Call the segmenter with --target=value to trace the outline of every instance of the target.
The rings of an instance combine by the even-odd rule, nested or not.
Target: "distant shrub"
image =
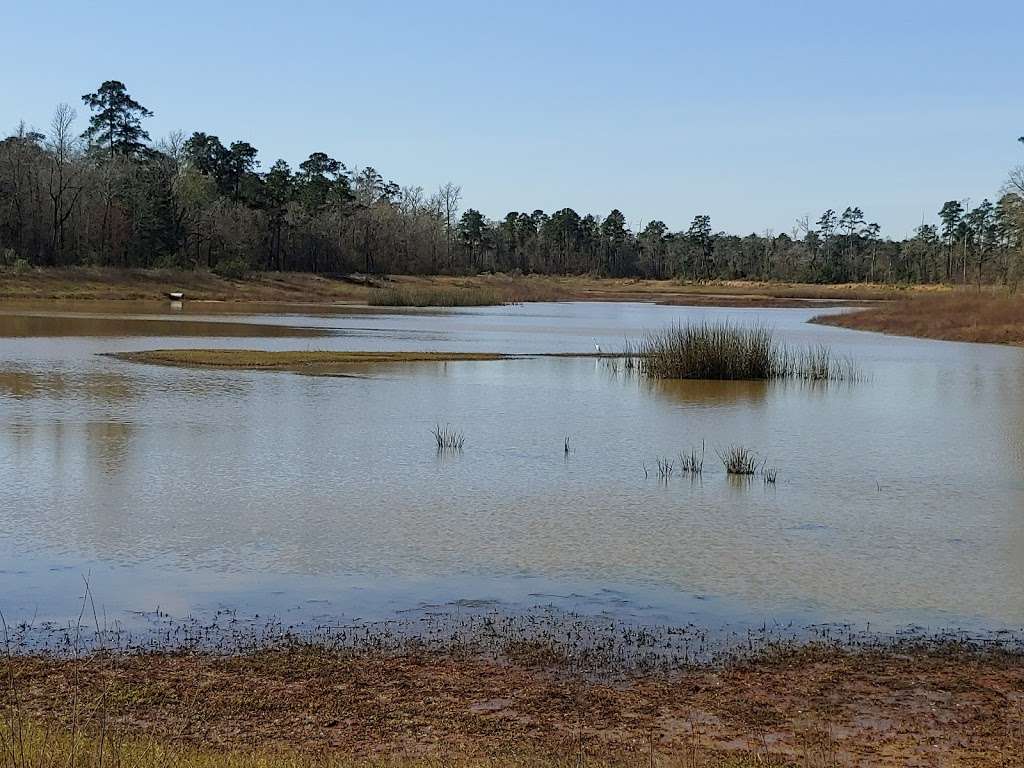
[[[225,279],[241,280],[246,278],[250,272],[250,268],[247,260],[240,256],[238,256],[220,262],[212,268],[213,273]]]
[[[443,286],[416,287],[408,286],[396,288],[375,289],[369,294],[368,303],[373,306],[408,307],[450,307],[473,306],[490,306],[503,304],[506,298],[497,291],[483,287],[462,288]]]
[[[31,265],[26,259],[19,257],[14,249],[8,248],[0,249],[0,268],[15,274],[25,274],[31,270]]]

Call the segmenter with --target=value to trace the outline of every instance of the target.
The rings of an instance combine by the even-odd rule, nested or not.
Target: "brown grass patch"
[[[367,304],[372,295],[383,295],[380,291],[461,293],[496,296],[507,302],[574,300],[620,301],[650,301],[667,304],[754,307],[777,306],[819,306],[900,298],[936,288],[868,284],[821,285],[749,281],[722,281],[692,282],[675,280],[617,279],[582,276],[554,276],[499,274],[463,277],[443,276],[323,276],[306,273],[254,273],[244,279],[228,279],[203,270],[154,270],[76,267],[68,268],[33,269],[26,272],[0,271],[0,298],[23,300],[126,300],[166,302],[166,292],[183,290],[186,300],[261,303],[338,303]]]
[[[270,351],[235,349],[166,349],[135,352],[113,353],[109,356],[128,361],[165,365],[290,371],[311,369],[324,370],[339,367],[359,365],[398,363],[471,361],[489,361],[506,359],[510,356],[497,353],[441,352],[296,351]]]
[[[964,289],[948,293],[917,296],[911,299],[889,304],[881,304],[865,310],[845,314],[816,317],[812,322],[853,329],[908,336],[957,341],[1024,345],[1024,297],[993,290],[976,290]]]
[[[292,755],[414,764],[446,758],[456,763],[510,765],[533,755],[525,764],[576,764],[582,747],[587,762],[649,766],[651,750],[658,765],[860,765],[1018,765],[1023,746],[1021,707],[1024,667],[1019,658],[954,652],[846,652],[809,648],[730,666],[682,670],[670,675],[594,680],[545,663],[535,652],[501,659],[424,652],[393,655],[297,647],[239,656],[192,654],[101,655],[64,660],[47,657],[14,657],[8,664],[21,711],[32,721],[66,734],[78,712],[81,733],[95,733],[99,711],[109,732],[185,754],[289,751]]]

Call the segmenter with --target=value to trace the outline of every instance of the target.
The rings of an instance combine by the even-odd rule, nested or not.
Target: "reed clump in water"
[[[703,468],[704,455],[705,449],[703,441],[700,454],[698,455],[694,447],[688,454],[680,454],[679,459],[679,467],[682,474],[697,475],[701,475]]]
[[[801,349],[792,349],[782,348],[782,376],[807,381],[859,381],[864,377],[851,357],[836,357],[827,345],[817,344]]]
[[[725,451],[717,452],[727,473],[731,475],[751,476],[756,473],[758,466],[758,457],[753,451],[743,446],[729,446]]]
[[[461,288],[446,286],[400,286],[402,287],[375,289],[369,293],[368,302],[371,306],[404,307],[454,307],[491,306],[504,304],[507,300],[505,296],[495,289],[484,286],[477,286]]]
[[[443,427],[437,425],[430,431],[435,439],[438,451],[460,451],[464,448],[465,437],[462,431],[454,429],[447,425]]]
[[[657,457],[656,461],[660,479],[670,479],[675,470],[675,464],[667,457]]]
[[[650,333],[636,345],[627,345],[624,354],[626,370],[636,370],[651,378],[668,379],[747,380],[798,379],[819,381],[850,380],[860,378],[855,364],[849,359],[835,357],[826,345],[818,345],[804,349],[790,348],[778,342],[772,330],[764,326],[743,327],[727,322],[670,326],[662,331]]]

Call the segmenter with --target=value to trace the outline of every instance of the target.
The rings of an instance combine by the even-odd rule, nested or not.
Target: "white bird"
[[[601,349],[599,344],[597,343],[596,339],[594,339],[594,343],[596,352],[599,354],[601,353]]]

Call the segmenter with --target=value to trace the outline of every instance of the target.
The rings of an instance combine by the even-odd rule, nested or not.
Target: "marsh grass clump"
[[[731,446],[725,450],[717,453],[728,475],[751,476],[755,474],[758,468],[758,456],[751,450],[742,446]]]
[[[764,463],[763,463],[760,470],[760,474],[765,484],[770,484],[774,485],[776,483],[777,475],[777,468],[773,466],[769,467]]]
[[[435,439],[438,451],[462,451],[465,440],[464,434],[461,430],[456,430],[447,425],[443,427],[437,425],[430,431]]]
[[[679,459],[679,467],[682,474],[697,475],[702,473],[705,449],[703,441],[700,454],[698,455],[694,447],[688,454],[680,454]]]
[[[631,372],[640,369],[640,358],[639,345],[626,338],[621,353],[621,358],[623,362],[623,366],[626,371]]]
[[[851,357],[836,357],[827,345],[817,344],[801,349],[783,349],[782,369],[785,377],[815,382],[824,381],[857,381],[863,378],[859,368]]]
[[[769,329],[762,327],[745,328],[728,323],[704,324],[695,325],[674,325],[657,333],[650,333],[635,347],[635,366],[648,377],[664,379],[764,379],[776,377],[779,358],[778,345]]]
[[[670,326],[662,331],[650,333],[636,345],[627,344],[623,354],[627,370],[636,370],[651,378],[667,379],[746,380],[799,379],[819,381],[848,380],[860,378],[852,360],[834,357],[827,345],[818,345],[804,349],[793,349],[779,343],[771,329],[765,326],[745,327],[726,322]]]
[[[658,457],[656,460],[659,476],[660,479],[670,479],[675,470],[675,463],[667,457]]]
[[[367,302],[372,306],[401,307],[451,307],[494,306],[506,303],[507,298],[496,289],[484,286],[476,286],[463,288],[448,286],[401,286],[393,288],[380,288],[371,290]]]

